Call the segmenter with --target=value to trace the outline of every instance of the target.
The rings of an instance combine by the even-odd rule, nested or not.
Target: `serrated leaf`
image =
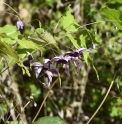
[[[9,39],[11,38],[1,38],[2,41],[7,43],[11,45],[16,43],[16,41],[14,40]]]
[[[0,54],[1,54],[5,55],[3,54],[11,56],[13,58],[9,60],[12,62],[13,63],[9,63],[9,66],[15,63],[16,63],[22,67],[23,70],[24,68],[24,72],[29,76],[30,76],[30,74],[27,68],[27,67],[24,66],[22,62],[21,62],[19,57],[17,53],[16,54],[16,50],[15,52],[12,47],[8,44],[4,42],[3,43],[0,39]],[[13,61],[11,61],[11,60],[12,60]]]
[[[66,124],[66,122],[65,122],[61,119],[58,117],[54,117],[46,116],[48,117],[43,117],[39,119],[35,122],[32,124]]]
[[[20,34],[18,30],[17,32],[16,26],[8,25],[6,25],[0,28],[0,34],[1,40],[9,44],[13,44],[17,41],[14,39],[18,38],[19,33]]]
[[[63,29],[66,29],[67,28],[74,23],[75,20],[73,15],[71,14],[69,6],[68,9],[65,14],[61,20],[61,24],[63,27]]]
[[[117,27],[118,29],[122,30],[122,21],[121,23],[122,19],[122,11],[114,9],[111,9],[107,7],[105,7],[101,9],[100,12],[102,14],[109,20],[113,22]]]
[[[81,26],[76,22],[77,21],[73,18],[75,17],[71,14],[70,10],[69,6],[65,14],[60,21],[60,24],[59,24],[66,32],[66,34],[74,46],[76,48],[80,48],[80,46],[78,44],[76,38],[75,40],[71,33],[74,31],[77,31],[79,29],[77,28]]]
[[[16,26],[8,25],[6,25],[0,28],[0,33],[5,33],[9,36],[14,37],[12,38],[17,38],[20,33],[19,34],[19,30],[18,32]]]
[[[46,31],[42,33],[38,28],[36,31],[37,32],[35,32],[32,34],[28,36],[28,38],[35,42],[37,44],[42,46],[45,45],[47,46],[50,45],[54,47],[58,50],[59,50],[55,40],[53,36],[48,32]]]
[[[84,52],[83,55],[84,60],[88,67],[88,61],[89,53],[88,52]]]
[[[16,50],[20,59],[22,59],[26,57],[27,55],[27,51],[31,53],[33,50],[34,49],[30,49],[24,48],[22,46],[18,46]],[[40,47],[40,49],[41,49],[41,48]]]
[[[10,36],[5,33],[0,33],[1,40],[9,44],[15,44],[16,42],[16,40]]]
[[[14,38],[13,38],[9,35],[8,35],[5,33],[0,33],[0,36],[4,38],[11,38],[9,39],[14,40]]]
[[[28,48],[33,49],[39,49],[39,48],[35,43],[30,40],[27,40],[23,38],[24,39],[19,40],[18,38],[17,41],[20,45],[21,46],[24,48],[30,49]]]
[[[56,42],[54,38],[50,33],[46,31],[46,33],[45,31],[42,35],[38,34],[40,37],[48,43],[55,44]]]
[[[80,43],[83,48],[86,48],[86,43],[85,38],[87,37],[81,34],[79,38],[80,38]]]
[[[36,44],[41,45],[45,44],[45,41],[39,37],[37,33],[35,32],[27,37],[29,38],[29,39],[34,41]]]
[[[78,49],[79,48],[81,47],[77,44],[77,40],[75,40],[73,36],[71,35],[73,34],[67,34],[68,38],[70,39],[72,43],[75,47],[76,48]]]

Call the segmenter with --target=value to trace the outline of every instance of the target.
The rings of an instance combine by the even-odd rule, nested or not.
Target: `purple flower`
[[[85,48],[80,48],[80,49],[72,51],[69,51],[64,54],[64,56],[69,55],[69,56],[78,57],[80,60],[81,58],[81,54],[84,52],[88,52],[93,55],[93,53],[89,50]]]
[[[74,57],[71,57],[71,59],[74,63],[77,68],[77,72],[79,72],[81,69],[81,65],[78,59]]]
[[[49,89],[50,85],[51,84],[53,75],[51,71],[57,72],[54,70],[56,70],[50,62],[50,60],[49,59],[45,59],[43,62],[43,64],[42,64],[39,62],[34,62],[34,58],[33,58],[32,54],[31,54],[28,52],[27,51],[28,57],[28,61],[29,59],[30,66],[36,77],[36,78],[38,81],[39,82],[44,85],[45,88],[48,89]],[[39,78],[40,73],[42,73],[46,78],[47,76],[48,82],[47,84],[46,84],[40,81]]]
[[[49,89],[50,85],[51,84],[53,75],[52,72],[48,71],[49,70],[45,71],[43,70],[44,68],[43,69],[44,66],[39,62],[35,62],[31,64],[32,71],[34,72],[38,81],[39,82],[44,85],[45,88],[48,89]],[[48,78],[48,84],[46,84],[40,81],[39,78],[40,73],[44,74],[44,76]]]
[[[48,80],[48,83],[46,84],[40,81],[38,77],[38,82],[39,82],[44,85],[45,88],[48,89],[49,89],[50,85],[51,84],[53,75],[52,72],[51,72],[47,70],[44,74],[45,78],[46,76]]]
[[[30,64],[34,62],[34,59],[31,53],[27,52],[28,58],[28,60]]]
[[[44,69],[50,70],[52,72],[58,74],[58,72],[56,68],[52,65],[50,59],[44,59],[43,63],[44,67]]]
[[[37,79],[39,76],[39,75],[43,68],[43,65],[39,62],[35,62],[30,65],[33,72],[35,73]]]
[[[46,88],[49,88],[50,86],[51,81],[52,83],[52,79],[53,75],[52,72],[51,72],[47,70],[45,73],[45,77],[49,78],[48,79],[48,85],[47,83]]]
[[[21,33],[22,35],[24,31],[24,25],[23,21],[19,20],[16,22],[16,26],[17,28]]]
[[[23,21],[19,20],[16,22],[16,25],[18,30],[23,29],[24,29],[24,25]]]
[[[75,58],[70,56],[66,57],[68,56],[56,56],[58,57],[53,57],[55,58],[51,59],[50,63],[51,61],[51,63],[56,62],[56,67],[58,71],[58,64],[61,64],[59,63],[64,64],[65,64],[65,70],[67,75],[69,75],[69,67],[70,61],[73,61],[76,66],[77,66],[77,70],[80,71],[80,64],[78,60],[78,59]]]

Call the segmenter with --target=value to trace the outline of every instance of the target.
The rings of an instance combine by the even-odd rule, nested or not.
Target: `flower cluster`
[[[73,62],[77,69],[77,71],[78,73],[81,69],[81,65],[79,60],[82,60],[82,56],[83,52],[89,52],[92,56],[93,54],[89,49],[83,48],[81,48],[73,51],[69,51],[67,52],[63,55],[57,56],[51,59],[52,60],[48,59],[44,59],[44,61],[42,63],[38,62],[34,62],[34,59],[32,55],[28,52],[27,51],[28,57],[28,58],[30,65],[31,69],[34,73],[36,77],[36,78],[38,81],[39,82],[45,86],[45,88],[49,89],[47,88],[49,88],[52,81],[53,73],[58,74],[59,70],[58,72],[58,65],[60,64],[64,64],[65,66],[65,71],[68,76],[70,75],[69,72],[69,68],[70,70],[69,66],[71,61]],[[44,75],[48,80],[48,84],[46,84],[40,81],[39,78],[40,74]],[[56,67],[54,67],[53,63],[56,63]]]

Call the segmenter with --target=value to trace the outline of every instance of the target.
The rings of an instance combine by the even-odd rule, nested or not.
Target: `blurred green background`
[[[62,69],[61,72],[61,87],[58,81],[51,91],[45,103],[43,108],[38,116],[38,118],[46,116],[59,116],[69,124],[84,124],[87,122],[99,105],[104,97],[114,76],[117,66],[119,70],[116,77],[114,84],[105,102],[97,114],[90,123],[93,124],[121,124],[122,120],[122,91],[122,75],[121,71],[122,65],[121,66],[122,60],[122,34],[121,30],[122,22],[122,4],[121,0],[54,0],[6,0],[5,2],[9,5],[21,15],[21,18],[25,24],[25,36],[31,33],[33,34],[34,30],[40,27],[51,34],[55,38],[56,44],[58,48],[49,49],[51,47],[40,47],[40,50],[34,52],[33,55],[36,60],[42,62],[46,58],[50,59],[58,55],[63,54],[67,51],[70,51],[76,49],[69,36],[66,34],[68,29],[66,30],[60,26],[60,20],[65,14],[70,5],[70,11],[76,21],[81,27],[77,31],[72,32],[73,40],[77,40],[78,46],[88,48],[92,50],[94,54],[93,63],[97,71],[99,76],[99,81],[90,61],[87,65],[84,61],[81,61],[81,70],[78,74],[73,64],[70,65],[70,76],[68,77]],[[26,107],[23,115],[21,118],[25,120],[25,122],[30,123],[38,110],[42,102],[45,97],[45,92],[41,84],[37,82],[33,74],[31,72],[31,77],[26,76],[28,75],[23,75],[21,68],[15,63],[10,69],[1,74],[0,79],[1,84],[3,84],[8,87],[13,86],[15,91],[19,94],[22,107],[29,101],[31,95],[33,97],[33,101]],[[17,114],[11,106],[11,101],[14,100],[8,91],[1,87],[0,106],[0,111],[1,119],[5,120],[11,115],[9,120],[14,120]],[[16,13],[4,4],[0,3],[1,4],[0,15],[0,26],[2,27],[7,24],[11,25],[15,25],[17,20]],[[22,59],[25,66],[29,68],[29,64],[27,60],[26,54],[26,50],[21,48],[17,48],[18,53]],[[0,69],[1,71],[8,66],[6,62],[1,56],[0,61]],[[90,48],[90,44],[94,44],[97,46],[94,50]],[[121,22],[113,22],[109,20],[115,20],[115,19]],[[58,77],[54,75],[53,80],[54,80]],[[68,20],[63,20],[68,22],[70,19],[70,15]],[[44,80],[43,77],[39,79]],[[8,29],[4,30],[9,32]],[[9,104],[4,104],[7,102]],[[32,51],[30,48],[30,52]],[[5,103],[3,102],[5,99]],[[13,113],[11,112],[13,109]]]

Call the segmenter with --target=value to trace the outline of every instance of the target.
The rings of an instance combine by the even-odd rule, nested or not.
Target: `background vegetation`
[[[103,105],[90,123],[93,124],[104,124],[108,123],[113,124],[121,124],[122,120],[122,91],[122,74],[121,70],[122,66],[121,62],[122,58],[121,52],[122,50],[122,32],[121,34],[122,26],[122,4],[121,0],[48,0],[7,0],[3,2],[1,0],[0,2],[0,51],[0,111],[1,123],[18,123],[31,124],[44,99],[48,96],[36,119],[37,120],[42,117],[47,116],[54,116],[53,118],[46,118],[34,123],[43,123],[47,121],[53,124],[59,122],[62,124],[66,122],[68,124],[83,124],[87,122],[96,110],[105,96],[109,88],[110,84],[114,81],[108,96]],[[83,61],[81,61],[81,70],[78,74],[72,62],[70,65],[70,76],[68,77],[63,69],[60,69],[60,80],[57,80],[58,76],[54,74],[52,84],[56,81],[54,87],[46,92],[44,88],[35,78],[35,76],[30,69],[27,57],[27,51],[33,54],[35,61],[39,61],[41,62],[45,59],[50,59],[56,56],[63,54],[68,51],[72,51],[79,48],[86,48],[92,51],[94,55],[92,56],[87,53],[83,53]],[[16,22],[18,21],[18,17],[25,23],[25,29],[23,35],[16,29]],[[40,80],[46,82],[44,78],[40,76]],[[93,44],[95,44],[95,49],[91,49]],[[58,116],[61,118],[54,117]],[[63,119],[64,121],[59,119]]]

